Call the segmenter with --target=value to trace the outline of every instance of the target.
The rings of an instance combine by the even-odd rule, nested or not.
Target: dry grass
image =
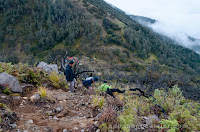
[[[37,92],[41,97],[42,98],[46,98],[47,96],[47,89],[46,88],[41,86],[41,88],[40,86]]]

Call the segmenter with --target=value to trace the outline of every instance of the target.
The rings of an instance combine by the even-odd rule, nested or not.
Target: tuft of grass
[[[42,97],[40,98],[46,98],[47,96],[47,89],[46,88],[41,86],[41,88],[40,86],[37,93]]]
[[[12,113],[12,110],[6,105],[2,103],[0,103],[0,108],[4,107],[9,113]]]
[[[3,91],[3,93],[9,95],[13,93],[11,92],[9,87],[5,87],[7,88]]]

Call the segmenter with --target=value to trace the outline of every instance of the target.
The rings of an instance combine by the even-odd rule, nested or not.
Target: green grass
[[[38,93],[42,98],[46,98],[47,96],[47,89],[46,88],[41,86],[40,88],[39,86]]]

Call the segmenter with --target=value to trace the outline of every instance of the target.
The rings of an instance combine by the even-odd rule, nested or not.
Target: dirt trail
[[[49,99],[53,102],[46,103],[48,102],[40,102],[34,103],[30,102],[30,101],[28,97],[19,97],[18,103],[13,110],[17,115],[19,117],[19,121],[16,122],[17,127],[11,131],[14,132],[18,131],[23,132],[34,132],[38,131],[43,132],[54,132],[75,131],[79,132],[82,130],[87,131],[91,131],[91,128],[94,123],[94,117],[98,114],[94,112],[94,109],[91,102],[92,102],[92,96],[86,95],[79,91],[78,92],[74,94],[75,93],[66,92],[60,89],[57,90],[53,89],[49,89],[48,88],[47,93],[49,95]],[[9,96],[6,98],[10,98]],[[32,95],[34,94],[33,92]]]

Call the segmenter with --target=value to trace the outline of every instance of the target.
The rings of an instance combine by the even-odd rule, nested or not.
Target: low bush
[[[52,74],[49,75],[49,78],[52,84],[55,88],[67,87],[67,85],[64,75],[59,75],[54,71],[50,73]]]
[[[25,83],[32,84],[38,86],[47,81],[48,81],[48,76],[46,72],[38,68],[29,66],[28,64],[23,64],[19,63],[18,65],[13,65],[10,63],[0,63],[0,66],[1,72],[5,72],[18,78],[19,82],[21,83]]]
[[[93,103],[94,107],[98,106],[101,110],[105,104],[105,101],[104,97],[93,96]]]

